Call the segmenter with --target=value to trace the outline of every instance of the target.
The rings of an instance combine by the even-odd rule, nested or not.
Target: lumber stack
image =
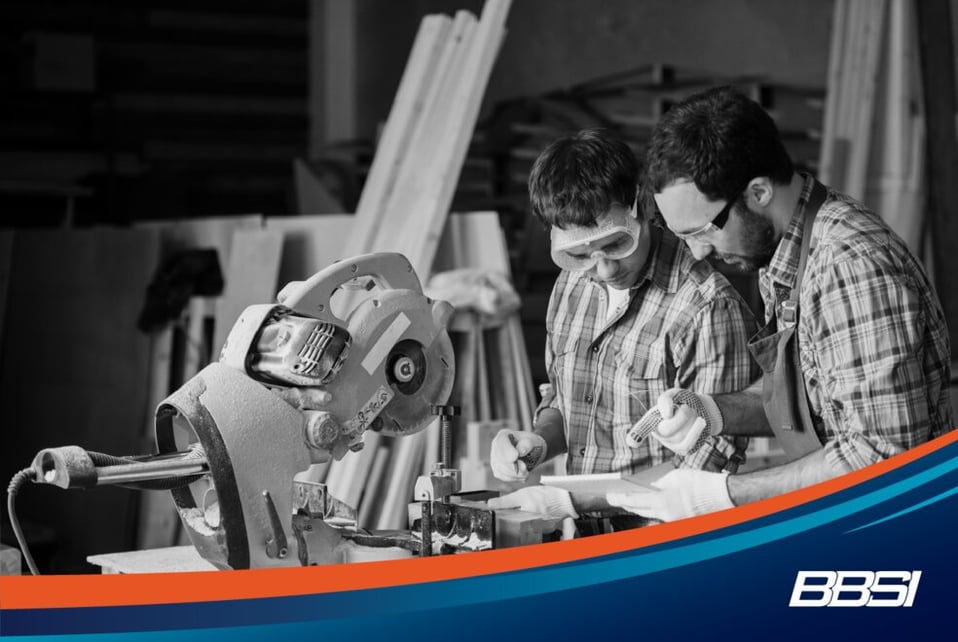
[[[512,0],[487,0],[479,18],[467,11],[458,11],[453,18],[442,14],[426,16],[422,21],[358,204],[353,231],[344,247],[344,257],[372,251],[399,251],[406,255],[422,279],[428,278],[435,252],[474,130],[486,85],[505,33],[505,20]]]

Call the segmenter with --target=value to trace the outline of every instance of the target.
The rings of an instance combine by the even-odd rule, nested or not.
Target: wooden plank
[[[487,364],[486,345],[484,331],[480,323],[476,322],[472,330],[476,347],[477,373],[477,393],[478,397],[477,408],[479,421],[488,421],[492,419],[489,378],[489,374]]]
[[[473,47],[460,72],[461,77],[468,80],[458,86],[449,106],[449,115],[444,128],[435,133],[443,138],[443,144],[436,149],[424,174],[433,176],[434,180],[428,185],[415,190],[415,182],[409,185],[414,188],[405,199],[397,198],[395,205],[397,212],[422,212],[423,229],[416,234],[408,225],[407,232],[414,235],[410,240],[409,258],[422,279],[427,277],[440,238],[455,188],[478,115],[482,97],[505,33],[504,23],[512,0],[487,0],[475,34]]]
[[[231,250],[224,276],[224,291],[216,306],[214,329],[213,354],[218,354],[238,316],[249,305],[273,301],[276,297],[282,235],[276,231],[236,229],[233,233]]]
[[[861,68],[858,74],[860,93],[854,105],[855,114],[851,140],[853,141],[845,187],[846,194],[858,199],[865,199],[865,194],[868,163],[874,118],[880,55],[885,36],[885,26],[886,0],[870,0],[867,5],[867,11],[863,20],[864,32],[861,36],[864,40]]]
[[[520,322],[517,315],[513,315],[508,321],[515,359],[519,367],[517,373],[517,380],[519,404],[519,422],[523,430],[531,430],[533,426],[533,414],[536,406],[531,371],[528,362],[528,356]]]
[[[836,135],[838,112],[842,92],[841,73],[844,55],[845,25],[848,15],[849,0],[835,0],[834,4],[830,44],[824,118],[822,132],[822,141],[820,154],[818,178],[826,184],[831,184],[832,179],[833,145]]]
[[[956,142],[956,112],[958,108],[956,94],[955,55],[952,8],[948,0],[926,0],[916,3],[927,137],[928,189],[935,279],[946,318],[952,345],[958,345],[958,282],[953,278],[958,270],[958,259],[952,245],[958,234],[958,180],[958,146]]]
[[[907,0],[890,0],[888,61],[885,66],[887,79],[884,96],[884,118],[876,128],[876,143],[881,141],[881,147],[874,150],[866,201],[874,206],[876,210],[917,256],[921,256],[924,250],[922,238],[925,220],[923,198],[924,150],[925,146],[922,120],[921,74],[916,55],[917,49],[915,28],[914,5]]]
[[[386,492],[383,502],[383,507],[376,524],[376,529],[398,529],[407,527],[407,504],[411,501],[415,475],[419,468],[425,444],[425,432],[421,432],[402,438],[395,442],[392,457],[392,467],[389,472],[385,486]]]
[[[381,444],[376,450],[365,493],[362,499],[358,516],[358,525],[362,528],[370,528],[379,508],[376,501],[386,471],[390,452],[389,448]]]
[[[185,382],[194,376],[209,363],[212,354],[205,331],[206,321],[212,315],[215,303],[212,297],[191,297],[187,310],[187,325],[185,334],[183,366],[181,381]],[[218,354],[214,355],[218,358]]]
[[[451,26],[451,18],[441,15],[430,15],[422,20],[380,140],[363,190],[357,208],[355,229],[347,241],[347,255],[361,254],[368,249],[375,226],[384,214],[384,205],[395,184],[397,172],[406,153],[412,136],[425,108],[422,98],[430,83],[435,81],[434,70],[438,63],[438,56]]]
[[[517,374],[518,366],[516,359],[524,356],[514,354],[511,337],[511,327],[508,323],[493,330],[496,341],[499,357],[499,366],[498,377],[502,383],[502,390],[505,412],[500,418],[504,418],[518,420],[520,415],[520,392],[517,383]]]
[[[435,254],[432,273],[466,267],[500,272],[509,276],[510,266],[504,233],[501,228],[498,213],[493,211],[480,212],[454,213],[447,217],[441,242]]]
[[[381,436],[373,432],[365,432],[364,437],[364,448],[358,452],[349,452],[341,460],[332,462],[327,485],[330,493],[335,497],[355,509],[359,508],[367,478],[380,442]]]
[[[86,561],[102,568],[102,574],[125,574],[215,571],[216,567],[201,557],[193,546],[174,546],[144,550],[101,554],[88,556]]]
[[[448,104],[452,91],[463,79],[458,75],[469,50],[477,25],[476,17],[468,11],[462,10],[456,12],[448,34],[439,53],[437,65],[434,71],[435,80],[426,87],[422,100],[427,110],[416,123],[410,140],[417,145],[430,140],[433,132],[443,126],[443,119],[449,117]]]

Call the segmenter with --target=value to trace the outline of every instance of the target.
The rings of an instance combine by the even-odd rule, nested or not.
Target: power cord
[[[38,575],[40,574],[31,554],[21,528],[16,514],[14,505],[16,496],[21,486],[26,482],[36,480],[36,471],[32,468],[25,468],[14,475],[8,486],[7,497],[7,507],[12,527],[18,543],[28,567],[33,575]]]

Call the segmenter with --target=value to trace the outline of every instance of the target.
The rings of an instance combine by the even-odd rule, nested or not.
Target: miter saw
[[[184,528],[201,556],[219,568],[251,568],[335,563],[349,560],[348,552],[359,547],[400,547],[419,555],[476,550],[554,539],[557,524],[520,511],[490,511],[479,496],[461,496],[458,471],[450,467],[448,424],[456,409],[446,405],[454,380],[454,354],[445,328],[454,310],[448,302],[427,299],[409,260],[397,253],[376,253],[337,262],[304,281],[290,283],[278,294],[278,303],[249,306],[235,323],[218,358],[161,403],[156,410],[156,454],[121,458],[90,452],[76,446],[44,449],[10,486],[11,499],[24,479],[71,488],[109,484],[170,489]],[[330,495],[326,486],[303,477],[310,465],[336,459],[362,448],[367,429],[391,436],[407,436],[425,428],[438,415],[442,424],[442,457],[434,472],[417,480],[408,531],[371,532],[357,527],[355,510]]]

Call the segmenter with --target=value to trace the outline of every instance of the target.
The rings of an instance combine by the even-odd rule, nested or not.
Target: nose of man
[[[604,258],[599,258],[595,267],[597,276],[603,281],[607,281],[613,278],[618,273],[618,262]]]
[[[701,242],[694,240],[688,240],[687,244],[693,256],[697,260],[703,260],[711,254],[713,253],[714,249],[712,245],[708,243]]]

